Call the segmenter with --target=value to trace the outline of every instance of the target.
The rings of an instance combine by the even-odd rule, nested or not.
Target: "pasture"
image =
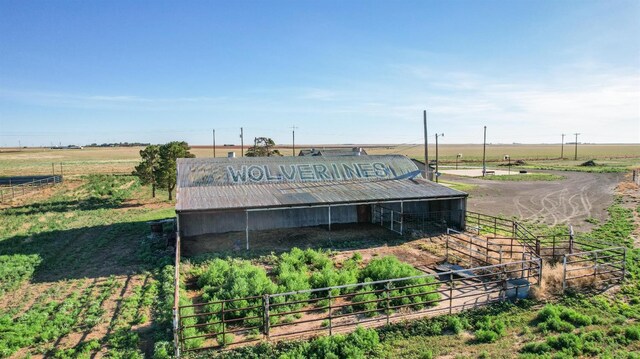
[[[92,173],[115,174],[128,174],[139,161],[139,152],[142,147],[115,147],[111,148],[85,148],[81,150],[54,150],[42,148],[13,149],[7,148],[0,149],[0,175],[11,176],[23,174],[59,174],[61,162],[63,174],[88,174]],[[579,145],[578,161],[573,161],[573,148],[565,144],[565,160],[560,160],[560,145],[487,145],[487,160],[491,168],[506,163],[502,157],[508,153],[513,161],[520,159],[527,162],[526,168],[583,170],[588,171],[625,171],[629,166],[640,165],[640,144],[618,144],[614,145]],[[454,165],[457,153],[462,153],[461,164],[477,166],[482,160],[482,145],[458,145],[440,144],[439,155],[441,163],[445,165]],[[423,146],[419,145],[355,145],[364,147],[369,154],[401,154],[420,160],[424,159]],[[194,146],[191,151],[198,157],[213,157],[213,152],[211,146]],[[236,151],[236,156],[240,156],[240,147],[216,147],[216,156],[225,158],[228,151]],[[603,167],[578,167],[581,163],[594,158]],[[282,155],[291,155],[291,147],[278,147]],[[435,145],[429,144],[429,156],[432,161],[435,157]],[[319,147],[324,145],[298,145],[296,149]]]

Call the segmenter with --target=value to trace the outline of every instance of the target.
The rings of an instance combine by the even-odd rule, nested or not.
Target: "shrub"
[[[447,320],[447,327],[451,330],[456,334],[460,334],[467,326],[468,323],[464,322],[463,320],[456,316],[448,316],[446,320]]]
[[[582,351],[583,344],[581,339],[577,335],[570,333],[565,333],[557,336],[549,337],[546,342],[550,347],[555,349],[566,353],[570,353],[575,355],[579,355]]]
[[[625,330],[625,336],[628,340],[632,341],[636,341],[640,340],[640,325],[636,325],[636,326],[627,327]]]
[[[153,359],[169,359],[172,357],[173,349],[173,345],[171,342],[165,341],[158,341],[160,342],[156,342],[154,346]]]
[[[372,286],[368,285],[361,288],[353,298],[351,302],[358,303],[352,306],[358,310],[363,310],[368,312],[364,314],[368,317],[372,317],[380,314],[376,310],[378,306],[378,302],[369,302],[370,301],[374,301],[378,299],[378,296],[374,293],[366,293],[375,290]],[[359,303],[361,302],[368,302],[370,303]]]
[[[587,326],[592,324],[591,317],[581,314],[570,308],[562,307],[560,313],[560,318],[568,322],[569,322],[578,327]]]
[[[400,287],[400,289],[390,291],[390,305],[395,306],[404,306],[416,309],[424,308],[425,302],[429,305],[437,305],[436,301],[441,298],[438,293],[433,293],[423,294],[435,290],[436,286],[428,284],[435,282],[434,277],[421,277],[392,283],[390,287],[391,289]],[[383,280],[409,277],[422,275],[422,273],[410,265],[402,262],[393,256],[385,256],[387,257],[373,259],[360,273],[360,279],[363,281],[379,281]],[[380,284],[373,288],[380,289],[386,288],[384,284]],[[418,286],[410,288],[402,288],[407,286]],[[379,296],[386,295],[382,291]],[[384,303],[379,304],[384,306]]]
[[[506,326],[504,322],[498,319],[486,316],[476,323],[477,329],[474,334],[477,342],[484,343],[489,343],[494,342],[506,334]]]
[[[496,341],[499,337],[498,333],[494,332],[495,331],[481,329],[479,330],[478,330],[474,333],[476,342],[481,343],[491,343]]]
[[[548,352],[551,351],[551,347],[545,342],[540,342],[542,343],[529,343],[525,344],[521,350],[522,352],[526,353],[539,354],[543,354]]]
[[[225,345],[231,344],[233,343],[235,339],[234,335],[229,333],[224,333],[226,334],[221,334],[217,335],[216,339],[219,344],[224,346]]]
[[[591,325],[593,322],[591,317],[580,313],[570,308],[548,304],[537,314],[536,319],[538,323],[538,328],[543,332],[547,332],[551,331],[556,332],[570,332],[576,328],[574,327],[581,327]]]

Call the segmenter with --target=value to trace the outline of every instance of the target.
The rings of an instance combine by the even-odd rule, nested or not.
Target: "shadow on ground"
[[[35,269],[32,282],[50,282],[62,280],[138,274],[150,269],[173,263],[173,252],[166,247],[166,237],[158,235],[152,236],[148,222],[128,222],[66,230],[57,230],[29,236],[16,236],[0,241],[0,255],[38,255],[42,261]]]
[[[83,200],[57,201],[39,203],[35,203],[6,209],[3,215],[13,216],[20,215],[28,215],[43,214],[49,212],[65,213],[79,211],[88,211],[100,209],[129,208],[141,207],[143,204],[135,204],[123,203],[121,199],[91,197]]]

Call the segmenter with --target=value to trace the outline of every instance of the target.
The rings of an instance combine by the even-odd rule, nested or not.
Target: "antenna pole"
[[[423,112],[424,132],[424,151],[425,161],[424,178],[428,180],[428,169],[429,165],[428,156],[428,143],[427,122],[427,112],[425,109]]]
[[[295,149],[295,130],[298,128],[295,126],[296,125],[292,126],[292,156],[296,156]]]
[[[244,157],[244,144],[243,139],[244,141],[243,134],[243,127],[241,127],[240,130],[241,130],[240,134],[241,144],[241,157]]]
[[[213,149],[213,156],[215,159],[216,155],[216,144],[215,129],[213,129],[212,139],[213,139],[212,145]]]

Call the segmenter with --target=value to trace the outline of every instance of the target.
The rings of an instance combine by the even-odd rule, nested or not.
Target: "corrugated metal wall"
[[[325,225],[329,224],[329,208],[306,208],[304,209],[290,209],[253,212],[249,212],[249,230],[260,230],[282,228],[293,228]],[[187,237],[204,234],[246,231],[246,215],[244,211],[227,211],[225,212],[201,212],[180,214],[182,236]],[[357,223],[357,211],[355,206],[348,206],[331,207],[331,223]]]
[[[318,208],[284,209],[265,211],[249,212],[249,231],[282,228],[293,228],[325,225],[329,224],[329,211],[327,207],[318,207]],[[245,231],[246,227],[246,211],[219,211],[217,212],[203,212],[183,213],[179,214],[183,237],[188,237],[209,234]],[[466,199],[411,202],[404,202],[403,207],[405,213],[427,213],[439,211],[460,210],[464,211],[466,206]],[[331,207],[331,223],[358,223],[358,217],[356,205]],[[400,213],[400,202],[384,203],[384,207]],[[457,223],[462,227],[465,223]],[[461,215],[462,221],[465,215]]]

